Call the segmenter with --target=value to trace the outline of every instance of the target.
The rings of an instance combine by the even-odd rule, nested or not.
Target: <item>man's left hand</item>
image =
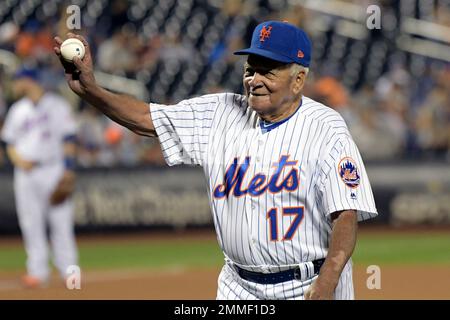
[[[311,285],[307,290],[304,295],[305,300],[333,300],[334,296],[335,286],[331,284],[321,280],[320,275]]]

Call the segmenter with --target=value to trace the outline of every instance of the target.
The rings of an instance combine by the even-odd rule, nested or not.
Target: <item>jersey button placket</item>
[[[250,152],[254,161],[252,165],[254,166],[253,175],[259,173],[262,168],[262,156],[264,148],[264,138],[261,133],[259,126],[256,129],[257,133],[251,143]],[[250,245],[255,246],[257,245],[258,231],[258,224],[257,217],[259,213],[259,209],[258,204],[259,197],[253,196],[249,194],[250,210],[251,215],[248,218],[252,220],[250,232]]]
[[[255,163],[255,175],[259,173],[263,173],[267,176],[267,169],[264,160],[265,145],[266,141],[268,135],[262,133],[260,128],[257,127],[258,133],[252,144],[252,150],[254,155]],[[258,245],[258,241],[259,235],[258,226],[261,213],[261,207],[259,207],[259,203],[261,205],[265,195],[264,193],[259,196],[254,196],[250,197],[251,199],[252,218],[253,220],[251,234],[251,243],[254,247]]]

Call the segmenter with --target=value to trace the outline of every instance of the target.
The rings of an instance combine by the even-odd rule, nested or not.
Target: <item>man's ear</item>
[[[304,86],[306,78],[306,72],[303,70],[302,70],[298,72],[296,76],[295,76],[293,89],[295,94],[299,94],[302,90]]]

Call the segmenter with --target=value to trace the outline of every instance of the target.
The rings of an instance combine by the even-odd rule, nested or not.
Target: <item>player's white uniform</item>
[[[225,255],[226,263],[219,277],[217,299],[303,299],[303,294],[315,277],[311,277],[312,261],[326,257],[331,233],[330,213],[346,209],[357,209],[359,222],[377,215],[371,188],[359,153],[341,116],[333,110],[306,97],[302,97],[302,105],[288,120],[266,126],[261,125],[261,119],[247,104],[247,97],[235,94],[214,94],[183,101],[173,106],[151,104],[151,116],[159,138],[166,161],[169,165],[184,164],[202,165],[207,180],[212,212],[219,243]],[[236,264],[244,269],[262,273],[277,272],[299,266],[302,273],[301,278],[274,284],[262,284],[242,279],[236,271]],[[343,271],[335,293],[335,299],[353,299],[352,265],[350,260]]]
[[[19,168],[15,168],[14,177],[14,187],[18,217],[27,255],[27,274],[46,281],[50,272],[48,262],[49,254],[46,231],[47,222],[50,228],[50,237],[54,262],[60,273],[64,278],[67,266],[77,264],[77,252],[73,229],[73,201],[69,199],[59,205],[53,206],[49,201],[51,194],[65,170],[64,165],[63,140],[65,136],[76,134],[76,124],[71,114],[69,104],[60,96],[50,93],[46,93],[35,106],[29,98],[23,98],[12,105],[7,115],[2,132],[2,138],[6,143],[14,146],[18,154],[24,159],[39,163],[36,167],[27,172]]]

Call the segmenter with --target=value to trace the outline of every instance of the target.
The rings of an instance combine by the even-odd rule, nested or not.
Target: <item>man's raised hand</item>
[[[66,81],[71,89],[78,95],[83,97],[96,88],[96,83],[93,71],[93,63],[89,45],[87,41],[82,36],[71,33],[67,33],[67,38],[75,38],[81,41],[85,48],[85,54],[82,60],[76,56],[73,60],[73,63],[65,61],[61,54],[60,47],[63,41],[59,36],[54,38],[56,46],[54,47],[54,51],[64,68]]]

